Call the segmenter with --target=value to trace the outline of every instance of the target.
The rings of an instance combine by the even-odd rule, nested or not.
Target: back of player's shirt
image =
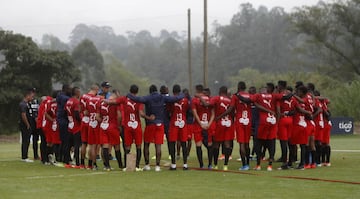
[[[241,124],[246,126],[250,124],[252,117],[252,115],[251,104],[247,104],[243,102],[235,95],[233,95],[231,101],[231,106],[234,106],[235,108],[235,120]],[[239,92],[238,94],[245,98],[249,98],[251,97],[249,93],[243,92]]]
[[[134,129],[141,127],[141,123],[140,118],[139,111],[144,109],[143,106],[143,104],[135,102],[132,100],[126,97],[119,97],[121,98],[117,98],[116,102],[123,105],[123,112],[124,110],[123,119],[123,124],[127,127]]]
[[[46,118],[45,117],[45,121],[47,122],[43,123],[43,128],[46,128],[44,129],[52,131],[54,132],[58,130],[58,127],[56,119],[57,119],[57,113],[58,109],[57,102],[53,100],[48,100],[48,103],[47,103],[45,112],[54,120],[52,121]]]
[[[82,118],[82,123],[86,125],[89,123],[89,116],[85,114],[85,113],[87,109],[86,104],[87,106],[87,102],[91,97],[95,96],[90,94],[86,93],[88,94],[83,94],[80,99],[80,110],[81,110],[80,114]]]
[[[103,128],[101,129],[106,130],[110,128],[117,128],[118,124],[118,113],[117,115],[118,106],[114,105],[110,105],[104,102],[101,102],[100,108],[98,111],[100,114],[102,118],[102,123],[101,121],[100,128]]]
[[[171,110],[171,116],[170,123],[173,127],[174,125],[177,127],[182,128],[185,126],[186,122],[186,115],[189,107],[189,103],[187,98],[183,98],[183,99],[179,101],[172,104],[171,105],[169,109]]]
[[[91,97],[87,100],[86,107],[88,111],[89,115],[89,126],[94,129],[98,127],[98,121],[96,119],[96,115],[98,111],[99,107],[100,109],[100,105],[102,98],[99,96],[95,96]]]
[[[193,98],[191,103],[192,109],[193,110],[195,109],[198,115],[201,122],[205,124],[207,124],[209,122],[211,115],[211,108],[202,105],[200,99],[198,98]],[[207,102],[208,103],[210,103],[210,98],[207,96],[201,96],[203,100]],[[196,124],[198,124],[197,121]]]
[[[65,106],[65,110],[68,116],[69,123],[68,126],[68,131],[72,133],[76,133],[80,131],[81,127],[80,125],[81,125],[80,121],[77,121],[75,117],[75,111],[79,111],[80,109],[80,101],[77,99],[72,97],[66,102]]]

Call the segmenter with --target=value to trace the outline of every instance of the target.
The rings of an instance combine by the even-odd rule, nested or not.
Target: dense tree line
[[[315,6],[297,8],[289,14],[280,7],[269,9],[263,6],[255,8],[250,4],[241,4],[228,25],[221,25],[216,22],[212,24],[213,30],[209,36],[209,85],[215,94],[218,87],[224,84],[233,86],[240,79],[246,80],[250,85],[261,86],[258,80],[276,81],[280,78],[288,80],[290,84],[297,80],[311,80],[318,84],[318,88],[333,101],[335,115],[348,115],[360,120],[360,115],[349,106],[340,106],[348,100],[359,101],[355,90],[359,90],[360,60],[360,39],[360,0],[340,0],[329,3],[320,2]],[[30,38],[4,31],[0,31],[0,106],[8,108],[0,111],[16,110],[16,105],[20,98],[20,89],[30,85],[38,88],[41,94],[49,93],[53,87],[54,83],[71,82],[81,86],[85,92],[89,84],[106,80],[111,81],[122,93],[126,93],[130,82],[139,83],[141,93],[146,93],[149,83],[172,85],[176,82],[188,88],[187,59],[187,34],[162,30],[156,37],[148,31],[128,32],[124,35],[117,35],[111,27],[79,24],[71,32],[69,44],[52,35],[44,35],[40,44],[35,44]],[[202,35],[192,39],[193,83],[202,83]],[[6,123],[2,119],[0,128],[4,127]],[[346,100],[339,94],[347,95]]]

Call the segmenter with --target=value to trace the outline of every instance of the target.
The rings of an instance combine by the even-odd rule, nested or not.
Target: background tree
[[[88,88],[90,84],[97,83],[101,84],[100,83],[105,80],[104,61],[102,56],[95,46],[91,40],[85,39],[80,43],[76,46],[72,52],[72,59],[74,60],[74,64],[80,69],[81,73],[82,80],[81,84],[83,88]]]
[[[75,67],[70,56],[65,52],[42,50],[33,42],[31,38],[5,31],[0,31],[0,53],[2,58],[0,64],[0,115],[4,116],[0,122],[0,129],[5,130],[13,130],[17,128],[18,112],[17,114],[18,104],[22,99],[23,95],[22,94],[25,89],[35,87],[37,90],[39,96],[44,94],[49,95],[53,88],[53,83],[71,83],[79,80],[79,72]]]
[[[334,77],[344,80],[351,80],[360,75],[360,1],[356,0],[349,0],[345,1],[336,1],[332,3],[319,2],[319,4],[315,6],[298,8],[291,16],[291,20],[293,24],[295,32],[304,37],[306,42],[303,43],[301,52],[310,57],[308,65],[314,66]]]

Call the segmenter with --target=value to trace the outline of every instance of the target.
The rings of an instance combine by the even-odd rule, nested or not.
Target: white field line
[[[61,175],[45,176],[35,176],[25,177],[25,179],[30,179],[28,180],[36,179],[40,179],[57,178],[70,177],[87,176],[98,175],[102,175],[106,173],[104,172],[95,172],[93,173],[78,174],[66,175]]]
[[[334,149],[336,150],[331,150],[331,152],[339,152],[352,153],[360,153],[360,150],[338,150]]]

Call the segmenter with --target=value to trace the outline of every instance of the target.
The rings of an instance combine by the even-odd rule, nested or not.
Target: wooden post
[[[203,81],[204,87],[208,87],[208,39],[207,22],[207,0],[204,0],[204,30],[203,37],[204,35],[203,54]]]
[[[191,57],[192,52],[191,35],[191,11],[192,10],[188,9],[188,67],[189,83],[189,91],[190,95],[192,95],[192,91],[193,87],[192,82],[192,61],[191,63],[192,55]]]

